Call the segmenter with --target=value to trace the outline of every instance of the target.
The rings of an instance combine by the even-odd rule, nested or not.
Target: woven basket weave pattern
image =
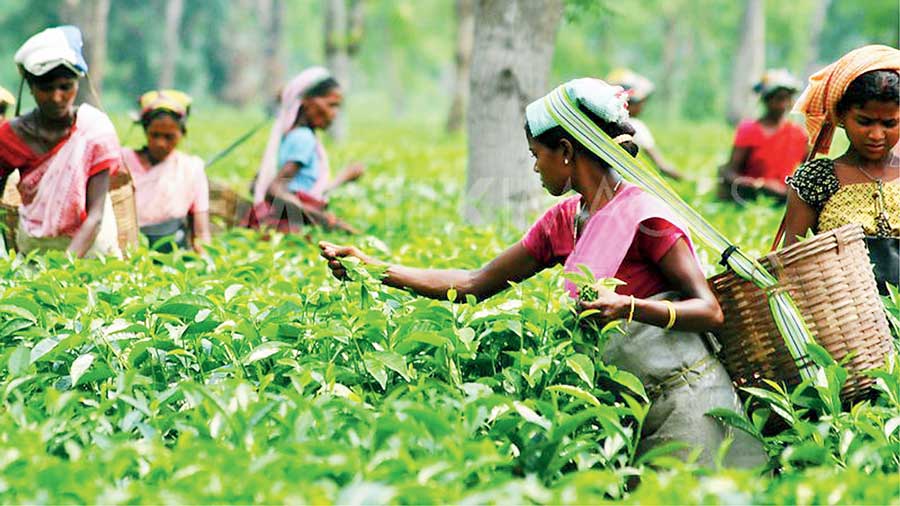
[[[131,174],[126,170],[120,170],[113,175],[110,181],[110,188],[109,192],[116,221],[119,247],[124,251],[139,243],[139,232],[135,196],[135,191]]]
[[[878,294],[861,226],[848,225],[796,244],[761,259],[763,266],[780,279],[779,289],[787,290],[797,305],[810,331],[818,343],[838,361],[852,354],[845,366],[850,373],[842,393],[843,399],[850,401],[864,396],[874,380],[860,373],[881,366],[891,349],[891,339],[882,303]],[[716,334],[723,346],[722,359],[732,378],[740,386],[759,386],[764,378],[796,386],[800,381],[798,370],[772,318],[764,291],[729,270],[709,280],[725,313],[725,326]]]
[[[133,182],[130,174],[125,170],[119,170],[111,177],[109,193],[112,204],[118,231],[118,245],[124,251],[129,247],[138,243],[138,226]],[[18,225],[18,207],[22,204],[21,197],[16,187],[19,178],[10,177],[7,182],[0,204],[0,211],[3,215],[3,222],[6,227],[4,235],[8,248],[15,248],[16,240],[15,236]]]
[[[229,228],[237,226],[252,207],[252,203],[247,199],[243,198],[225,184],[214,181],[209,181],[210,216],[219,218],[225,228]],[[219,232],[221,228],[216,223],[211,223],[214,232]]]

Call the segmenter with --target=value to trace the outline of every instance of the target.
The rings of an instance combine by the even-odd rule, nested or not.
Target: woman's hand
[[[347,271],[339,259],[349,257],[355,257],[365,264],[378,265],[382,265],[383,263],[363,253],[354,246],[341,246],[326,241],[322,241],[318,243],[321,250],[321,256],[327,260],[328,266],[336,278],[342,280],[347,279]]]
[[[596,311],[582,320],[585,322],[589,322],[597,324],[602,327],[612,321],[627,318],[631,305],[631,298],[603,288],[599,288],[597,299],[590,301],[579,301],[576,307],[580,314],[585,311],[592,310]]]
[[[346,167],[343,173],[344,177],[342,178],[346,181],[353,181],[359,178],[364,174],[365,170],[365,165],[358,163],[353,163]]]

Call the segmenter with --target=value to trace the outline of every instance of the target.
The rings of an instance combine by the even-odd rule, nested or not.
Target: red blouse
[[[742,176],[772,180],[784,183],[787,176],[790,176],[803,160],[807,150],[807,137],[805,131],[799,126],[789,121],[785,121],[776,131],[768,134],[758,121],[746,120],[739,125],[735,135],[734,148],[749,148],[749,153]]]
[[[659,266],[659,262],[679,238],[685,237],[682,231],[663,218],[654,218],[643,221],[614,277],[627,284],[617,288],[617,293],[644,298],[663,292],[677,289],[664,276]],[[574,217],[577,212],[580,197],[576,196],[560,203],[550,209],[535,223],[522,240],[522,244],[541,265],[548,267],[564,263],[575,246],[574,233]]]

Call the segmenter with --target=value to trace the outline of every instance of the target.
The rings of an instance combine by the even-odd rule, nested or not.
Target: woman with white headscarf
[[[5,187],[6,178],[17,169],[20,176],[17,188],[22,198],[15,246],[21,253],[37,249],[66,249],[79,257],[89,255],[118,255],[117,230],[108,193],[110,175],[118,168],[120,156],[119,141],[112,124],[105,114],[88,104],[74,105],[80,78],[86,75],[88,68],[82,54],[81,33],[75,26],[63,26],[47,29],[29,38],[15,54],[15,62],[37,105],[35,109],[0,126],[0,188]]]
[[[328,128],[338,113],[344,97],[339,85],[324,67],[312,67],[294,77],[282,91],[280,105],[253,188],[254,203],[252,225],[268,226],[284,232],[296,232],[304,222],[310,222],[327,227],[353,232],[352,228],[344,224],[325,211],[328,192],[345,183],[359,178],[364,172],[363,166],[355,164],[348,167],[336,177],[331,177],[328,157],[323,145],[316,135],[316,131]]]
[[[726,465],[753,467],[766,461],[760,445],[742,433],[735,433],[705,413],[715,408],[742,409],[727,372],[709,350],[700,333],[717,327],[723,320],[722,311],[701,270],[687,228],[670,208],[635,185],[625,182],[609,163],[578,141],[572,131],[594,136],[581,125],[550,115],[550,95],[531,103],[526,110],[526,137],[545,190],[557,197],[573,189],[577,193],[549,209],[520,240],[478,270],[422,269],[381,262],[350,246],[320,242],[321,251],[336,278],[347,277],[341,258],[352,257],[384,268],[384,284],[436,299],[445,299],[452,288],[460,302],[470,295],[483,300],[546,269],[561,264],[567,272],[578,272],[582,266],[588,268],[596,279],[615,278],[624,282],[613,291],[595,286],[592,293],[567,281],[569,296],[580,299],[580,309],[597,311],[591,319],[601,325],[620,319],[625,333],[611,336],[603,352],[603,361],[640,377],[653,401],[643,427],[638,453],[678,440],[700,451],[700,463],[711,466],[720,445],[730,436],[735,436],[724,460]],[[552,93],[561,93],[611,142],[620,145],[627,154],[615,156],[636,156],[638,151],[628,119],[627,96],[623,88],[590,78],[571,80]]]

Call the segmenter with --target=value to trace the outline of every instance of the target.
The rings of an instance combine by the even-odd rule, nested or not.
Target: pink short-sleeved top
[[[663,257],[679,239],[685,237],[684,232],[664,218],[655,217],[642,221],[614,277],[626,283],[616,289],[617,293],[644,298],[663,292],[677,289],[663,275],[658,264]],[[575,196],[561,202],[548,210],[531,228],[522,240],[522,244],[531,255],[544,267],[550,267],[564,263],[575,247],[574,226],[574,219],[581,196]]]
[[[203,161],[198,157],[175,150],[166,159],[155,165],[146,168],[142,163],[139,156],[133,149],[123,149],[123,157],[134,181],[135,189],[135,196],[139,226],[152,225],[175,219],[185,218],[187,215],[209,211],[209,187]]]

